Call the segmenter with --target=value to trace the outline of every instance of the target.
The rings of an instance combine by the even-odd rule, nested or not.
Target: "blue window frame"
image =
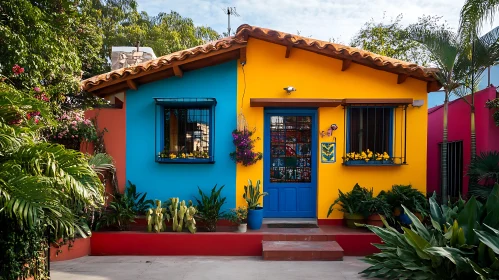
[[[395,107],[385,106],[350,106],[346,108],[346,156],[344,160],[344,165],[368,165],[393,164],[394,112]],[[357,157],[353,154],[362,155],[363,151],[365,155],[371,155],[367,158]]]
[[[156,108],[156,161],[162,163],[214,163],[214,146],[215,142],[214,135],[214,127],[216,99],[212,98],[155,98]]]

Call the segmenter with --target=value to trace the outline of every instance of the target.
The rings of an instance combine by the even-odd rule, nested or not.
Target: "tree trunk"
[[[475,108],[473,104],[471,107],[471,161],[473,161],[476,157],[476,135],[475,116]]]
[[[447,133],[448,125],[448,94],[449,93],[445,92],[444,108],[443,117],[443,135],[441,155],[441,190],[442,202],[444,205],[447,204],[448,198],[448,180],[447,176],[448,172],[447,167],[447,151],[448,153],[447,145],[448,131]]]

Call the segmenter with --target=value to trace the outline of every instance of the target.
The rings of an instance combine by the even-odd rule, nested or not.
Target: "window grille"
[[[452,142],[447,142],[447,161],[448,179],[447,177],[448,195],[452,198],[456,198],[460,196],[463,192],[463,141],[456,141]],[[442,143],[439,143],[439,161],[441,164],[441,155],[443,146]],[[442,182],[441,171],[440,169],[439,176],[441,184]]]
[[[368,104],[345,105],[345,145],[343,159],[343,165],[399,165],[406,164],[406,147],[407,105],[392,105],[388,106]]]
[[[159,138],[160,150],[157,154],[156,161],[170,163],[174,162],[178,163],[201,162],[214,162],[214,107],[216,104],[216,99],[156,99],[156,103],[159,108],[160,121]]]

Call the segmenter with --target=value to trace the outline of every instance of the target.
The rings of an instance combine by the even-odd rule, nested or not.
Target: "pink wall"
[[[117,171],[117,178],[120,191],[124,190],[126,183],[126,101],[126,97],[124,97],[122,109],[109,108],[101,109],[96,109],[85,112],[85,116],[88,118],[93,118],[97,115],[97,123],[100,130],[105,128],[109,131],[104,134],[104,142],[106,147],[107,153],[113,157]]]
[[[468,189],[468,182],[466,174],[467,166],[470,164],[471,136],[470,106],[463,99],[458,99],[449,103],[448,116],[448,141],[463,141],[463,155],[464,153],[463,165],[464,169],[463,174],[463,194],[467,193]],[[490,87],[475,93],[475,118],[477,146],[477,153],[490,150],[499,150],[499,128],[495,126],[493,119],[491,110],[485,107],[485,102],[496,97],[496,87]],[[443,105],[429,109],[428,115],[427,166],[427,190],[430,194],[435,191],[439,192],[440,188],[440,153],[438,144],[442,142],[443,136]]]

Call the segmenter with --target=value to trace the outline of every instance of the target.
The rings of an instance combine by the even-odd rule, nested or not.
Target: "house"
[[[448,103],[448,179],[449,195],[453,197],[458,197],[460,193],[465,195],[468,191],[468,178],[466,174],[471,158],[471,108],[469,104],[470,96],[467,97],[468,102],[462,99],[457,99]],[[488,151],[499,151],[499,129],[495,124],[492,116],[493,111],[485,107],[485,103],[498,97],[496,87],[490,86],[474,94],[475,96],[476,154]],[[428,144],[427,155],[428,159],[427,170],[427,189],[429,193],[435,192],[440,193],[441,179],[441,147],[443,136],[443,105],[428,109]]]
[[[394,184],[411,184],[421,191],[426,192],[427,93],[441,88],[433,75],[434,70],[353,48],[258,27],[241,25],[234,36],[157,58],[153,60],[93,77],[82,82],[83,90],[107,98],[116,108],[95,110],[88,115],[98,115],[99,125],[108,129],[105,138],[108,152],[116,159],[120,187],[128,180],[137,185],[138,190],[148,192],[148,197],[164,200],[173,197],[188,200],[198,195],[198,186],[206,193],[216,184],[225,186],[222,193],[227,198],[225,208],[245,205],[242,195],[249,179],[262,181],[263,190],[269,193],[264,199],[264,217],[303,218],[318,218],[320,223],[335,224],[343,215],[337,210],[326,221],[329,206],[338,196],[338,190],[350,191],[356,183],[377,191],[389,189]],[[254,130],[255,152],[263,152],[263,159],[250,166],[237,165],[228,155],[235,150],[231,133],[239,123],[247,123],[248,130]]]

